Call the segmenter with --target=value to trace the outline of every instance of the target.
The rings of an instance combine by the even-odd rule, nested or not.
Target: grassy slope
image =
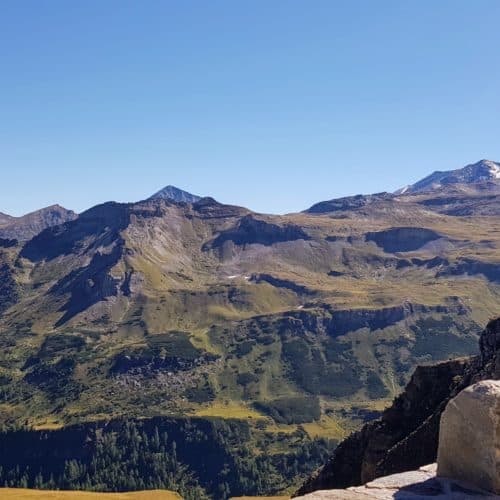
[[[291,375],[290,363],[282,358],[287,338],[278,336],[274,319],[287,318],[301,310],[315,317],[323,304],[338,309],[383,308],[408,302],[432,306],[446,304],[450,297],[458,297],[472,311],[465,322],[459,321],[454,331],[457,339],[473,321],[481,325],[497,310],[500,287],[481,276],[435,277],[436,270],[413,267],[398,269],[386,259],[430,258],[437,253],[452,261],[470,255],[485,262],[500,262],[500,221],[494,217],[453,218],[412,207],[407,210],[347,216],[343,218],[297,214],[281,217],[259,216],[272,224],[295,224],[305,229],[313,240],[286,241],[269,246],[248,245],[217,252],[202,251],[202,245],[239,221],[237,215],[214,221],[185,216],[182,210],[169,206],[162,218],[139,218],[121,232],[127,251],[110,272],[116,278],[132,270],[136,279],[131,297],[121,295],[97,303],[58,328],[53,328],[67,297],[48,293],[53,284],[70,270],[89,262],[84,255],[68,254],[35,265],[24,258],[16,271],[17,282],[24,285],[22,302],[7,311],[1,325],[5,350],[0,357],[0,374],[12,381],[5,384],[13,394],[0,403],[0,419],[50,428],[70,422],[127,414],[140,416],[177,413],[194,415],[234,417],[265,421],[270,432],[277,426],[253,407],[254,401],[301,396],[308,392]],[[116,354],[147,348],[149,336],[172,330],[188,331],[193,346],[221,356],[220,362],[187,382],[182,379],[171,395],[172,383],[131,377],[123,381],[107,377],[109,368]],[[376,371],[389,393],[376,404],[377,411],[400,390],[402,382],[396,367],[409,373],[415,362],[433,361],[432,356],[412,357],[414,319],[373,332],[366,329],[344,335],[337,342],[348,347],[360,369]],[[31,356],[37,356],[48,335],[61,334],[83,338],[85,346],[78,352],[70,349],[51,352],[46,361],[50,365],[62,357],[75,356],[77,365],[70,378],[82,386],[75,389],[76,397],[25,382],[24,362]],[[365,232],[383,230],[394,226],[428,227],[447,237],[451,244],[438,250],[419,250],[398,255],[384,253],[380,248],[363,240]],[[375,409],[372,399],[364,389],[345,396],[333,396],[320,392],[322,414],[321,421],[304,424],[310,435],[322,434],[339,437],[351,428],[350,420],[341,411],[346,408]],[[263,282],[257,283],[244,279],[253,273],[265,273],[312,290],[312,296]],[[275,340],[267,345],[254,344],[248,352],[237,353],[238,346],[253,339],[256,330],[263,339],[266,327]],[[311,357],[316,349],[324,361],[326,339],[306,336]],[[205,402],[184,394],[190,384],[203,393],[205,381],[211,392]],[[325,237],[354,237],[354,242],[326,242]],[[238,376],[256,375],[256,380],[239,384]],[[296,429],[296,425],[279,424],[281,429]],[[28,394],[32,397],[29,407],[23,404]],[[343,275],[328,276],[330,269]],[[449,321],[437,315],[435,321]],[[300,330],[286,335],[301,335]]]

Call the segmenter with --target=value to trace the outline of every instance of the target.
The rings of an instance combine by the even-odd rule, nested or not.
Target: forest
[[[236,420],[172,418],[159,417],[145,420],[117,420],[70,426],[55,430],[32,430],[28,429],[6,430],[0,433],[0,449],[11,451],[0,456],[0,485],[8,487],[25,487],[43,489],[61,489],[112,492],[151,489],[166,489],[179,492],[186,500],[200,500],[204,499],[225,500],[231,496],[276,494],[289,490],[320,465],[326,461],[336,445],[334,440],[312,439],[299,427],[296,432],[280,436],[287,441],[289,452],[273,453],[269,446],[274,440],[258,433],[248,423]],[[251,449],[255,446],[263,447],[264,452],[258,455]]]

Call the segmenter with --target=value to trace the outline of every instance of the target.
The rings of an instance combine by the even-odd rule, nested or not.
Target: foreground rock
[[[450,401],[442,415],[440,429],[438,460],[438,475],[446,477],[461,478],[470,483],[489,491],[500,493],[500,462],[497,458],[500,454],[500,381],[487,380],[478,383],[464,390],[460,394]]]
[[[496,499],[500,497],[486,492],[464,482],[449,479],[436,476],[436,464],[421,467],[419,470],[396,474],[380,478],[368,483],[364,486],[354,487],[342,490],[327,490],[317,491],[298,498],[305,500],[366,500],[370,499],[387,500],[391,499],[406,500],[423,500],[427,498],[456,500],[479,499]]]
[[[460,392],[471,385],[482,380],[500,379],[500,318],[489,322],[480,339],[480,356],[449,361],[430,366],[418,367],[405,390],[384,413],[380,419],[367,424],[359,431],[351,435],[338,446],[333,456],[325,466],[308,479],[295,495],[303,495],[320,490],[339,489],[362,485],[380,477],[402,472],[415,470],[424,465],[436,461],[438,448],[440,418],[448,402]]]

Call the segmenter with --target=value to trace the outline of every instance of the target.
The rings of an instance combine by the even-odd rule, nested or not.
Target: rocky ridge
[[[497,182],[500,178],[500,163],[484,159],[459,169],[448,171],[437,171],[414,184],[403,188],[397,191],[396,194],[414,193],[438,189],[444,186],[459,184],[465,184],[480,183],[490,181]]]
[[[29,240],[47,228],[63,224],[77,218],[77,214],[58,205],[53,205],[19,217],[4,216],[6,214],[0,214],[0,238],[11,240],[27,241]]]

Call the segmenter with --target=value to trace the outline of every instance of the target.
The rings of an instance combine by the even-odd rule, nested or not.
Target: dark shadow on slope
[[[315,295],[316,292],[306,287],[307,286],[300,285],[290,280],[283,279],[277,278],[271,275],[267,274],[255,274],[251,276],[251,281],[257,283],[265,282],[275,287],[280,288],[287,289],[292,291],[300,295]]]
[[[429,229],[413,227],[397,227],[382,231],[366,233],[366,241],[373,241],[386,252],[391,253],[415,251],[430,242],[441,238],[441,235]]]
[[[491,282],[500,283],[500,263],[493,263],[483,262],[469,258],[463,258],[452,266],[438,273],[436,277],[447,276],[469,275],[471,276],[482,275]]]
[[[293,224],[287,224],[282,226],[254,218],[252,215],[247,215],[241,219],[236,227],[223,232],[211,242],[204,245],[203,250],[223,247],[222,246],[225,242],[230,241],[239,246],[249,244],[260,244],[268,246],[281,242],[300,240],[311,240],[310,236],[298,226]]]
[[[122,254],[123,240],[120,241],[109,254],[96,253],[89,264],[87,266],[76,269],[60,280],[48,292],[60,295],[70,294],[70,298],[60,310],[66,313],[56,322],[56,328],[65,323],[79,313],[85,310],[94,304],[108,297],[117,295],[120,285],[120,280],[114,277],[109,274],[110,269],[118,262]]]
[[[110,244],[119,237],[119,232],[126,228],[130,221],[130,209],[131,205],[109,202],[90,209],[80,215],[78,219],[46,229],[25,244],[19,255],[34,262],[53,259],[59,256],[85,251],[87,238],[100,239],[100,245]]]

